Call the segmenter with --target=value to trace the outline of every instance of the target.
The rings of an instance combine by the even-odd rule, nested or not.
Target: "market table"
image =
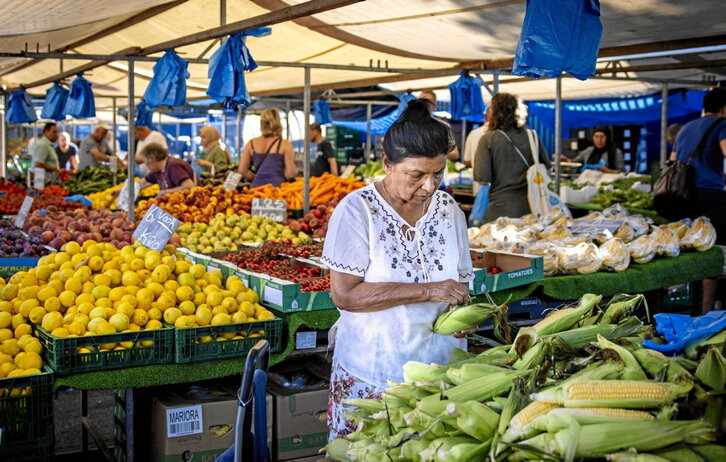
[[[724,252],[721,247],[715,247],[705,252],[687,252],[675,258],[658,258],[647,264],[634,264],[626,271],[619,273],[598,272],[593,274],[550,277],[532,284],[492,294],[495,301],[501,303],[511,297],[511,301],[517,301],[529,296],[539,289],[544,295],[560,300],[575,300],[585,293],[595,293],[608,296],[624,293],[638,293],[722,275],[724,267]],[[145,366],[77,374],[64,377],[56,377],[55,386],[80,389],[106,389],[155,386],[213,379],[241,373],[245,358],[238,358],[187,364],[174,364]],[[287,336],[281,352],[272,356],[270,363],[276,364],[288,357],[294,349],[296,331],[302,327],[318,330],[331,328],[338,317],[338,310],[300,312],[284,315],[287,326]],[[483,296],[477,296],[474,301],[483,301]]]

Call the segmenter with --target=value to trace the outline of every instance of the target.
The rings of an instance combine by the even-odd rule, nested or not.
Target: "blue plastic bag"
[[[64,198],[65,201],[80,203],[81,205],[90,206],[92,205],[92,201],[85,197],[85,196],[79,194],[77,195],[69,196]]]
[[[542,77],[552,78],[560,76],[564,71],[579,79],[584,80],[594,73],[602,32],[602,25],[600,19],[600,5],[598,0],[561,0],[557,1],[539,0],[527,0],[526,12],[514,58],[513,74],[537,78]]]
[[[726,329],[726,311],[713,311],[705,315],[696,317],[691,317],[686,315],[674,314],[660,313],[653,316],[656,322],[656,331],[662,335],[669,342],[665,345],[657,344],[649,340],[643,341],[643,346],[664,353],[676,353],[680,351],[688,345],[699,340],[709,337],[725,329]]]
[[[61,120],[65,119],[64,109],[69,95],[69,91],[61,86],[60,86],[58,82],[54,82],[52,87],[49,88],[46,92],[46,96],[40,117],[44,119]]]
[[[91,83],[79,74],[71,84],[70,88],[70,92],[63,112],[75,118],[88,118],[96,116],[94,95],[91,89]]]
[[[601,159],[597,164],[584,164],[578,171],[578,172],[582,172],[587,169],[591,169],[596,170],[600,168],[605,166],[605,160]]]
[[[186,100],[186,80],[189,76],[188,69],[188,62],[179,56],[172,50],[167,50],[163,57],[157,61],[153,68],[154,74],[146,89],[143,99],[147,102],[150,107],[157,107],[161,105],[174,106],[180,106],[185,104]]]
[[[7,100],[6,118],[5,118],[8,123],[23,123],[34,122],[38,119],[30,97],[26,92],[24,88],[20,88],[20,89],[10,94]]]
[[[480,185],[469,217],[469,226],[481,226],[484,221],[489,202],[489,195],[491,184]]]
[[[451,97],[451,113],[452,119],[460,120],[468,116],[481,115],[485,112],[485,107],[481,90],[482,82],[481,78],[468,75],[467,71],[462,71],[459,78],[453,83],[449,85]]]
[[[328,124],[332,123],[332,117],[330,107],[327,101],[321,98],[316,101],[313,105],[312,110],[316,123],[321,124]]]
[[[246,36],[260,37],[268,35],[272,32],[269,26],[250,30],[230,36],[227,40],[211,57],[209,63],[208,76],[210,80],[206,94],[211,98],[222,103],[228,108],[234,109],[240,104],[244,107],[248,106],[251,102],[244,78],[244,72],[254,70],[257,66],[246,45]]]
[[[136,112],[135,125],[140,126],[152,128],[152,124],[153,110],[145,100],[143,100],[136,106]]]

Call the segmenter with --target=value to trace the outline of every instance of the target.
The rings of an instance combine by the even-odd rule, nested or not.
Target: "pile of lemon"
[[[40,373],[42,368],[42,360],[41,356],[42,348],[40,341],[32,335],[32,328],[21,315],[12,315],[13,304],[3,299],[0,303],[0,378],[8,378],[36,374]],[[6,291],[4,286],[0,293],[4,297],[12,295],[12,291]],[[0,389],[0,398],[3,398],[8,390]],[[13,389],[11,395],[19,393],[20,389]],[[4,281],[0,279],[1,285],[5,286]]]
[[[172,246],[168,245],[160,252],[148,249],[137,242],[118,251],[113,245],[89,240],[80,245],[76,242],[69,242],[57,253],[42,257],[36,267],[26,272],[17,272],[0,291],[3,307],[12,311],[11,323],[29,320],[57,338],[75,337],[159,329],[163,327],[162,321],[179,328],[270,320],[275,316],[259,304],[259,296],[235,277],[229,277],[223,285],[221,271],[207,272],[204,266],[190,262]],[[98,351],[115,350],[154,345],[152,340],[135,343],[128,341],[98,344]],[[237,332],[218,340],[253,334],[249,332]],[[80,353],[94,352],[94,348],[79,348]],[[198,341],[209,341],[205,337]]]

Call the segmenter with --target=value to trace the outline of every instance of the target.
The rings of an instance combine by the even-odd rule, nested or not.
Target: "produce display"
[[[300,219],[289,219],[287,224],[293,231],[311,234],[315,238],[324,238],[327,232],[328,227],[328,223],[333,212],[339,201],[337,198],[325,204],[322,204],[312,209]]]
[[[520,329],[513,341],[504,334],[506,326],[496,324],[506,308],[487,305],[460,308],[449,313],[463,312],[461,316],[448,315],[438,327],[446,331],[476,325],[483,319],[492,319],[507,343],[476,355],[455,349],[448,365],[407,362],[403,367],[404,384],[390,383],[380,399],[352,399],[345,402],[356,409],[346,413],[355,431],[326,445],[329,456],[337,461],[397,460],[411,461],[556,460],[588,459],[625,461],[696,460],[726,460],[726,446],[716,438],[721,427],[722,397],[726,374],[726,360],[721,352],[725,332],[688,345],[691,357],[668,357],[642,346],[644,338],[653,338],[653,330],[631,314],[643,300],[643,295],[616,297],[605,306],[600,295],[585,294],[576,306],[559,309],[534,326]]]
[[[271,255],[267,253],[260,252],[256,250],[243,250],[235,254],[231,254],[225,257],[225,260],[236,264],[239,268],[257,273],[265,274],[276,278],[286,280],[297,283],[302,280],[321,277],[323,272],[322,267],[305,264],[288,257],[281,255]]]
[[[25,196],[27,194],[27,190],[24,186],[20,185],[10,182],[0,181],[0,195],[4,196],[17,195]]]
[[[385,176],[386,173],[381,162],[377,161],[367,160],[365,164],[359,165],[355,170],[355,174],[359,177],[363,179],[370,179],[378,177]]]
[[[115,186],[99,192],[93,193],[88,195],[87,198],[92,201],[92,209],[103,209],[116,208],[117,195],[111,194],[122,189],[124,183],[122,182]],[[140,197],[156,196],[159,192],[159,187],[156,183],[138,192]]]
[[[470,247],[530,254],[543,257],[545,275],[550,276],[561,274],[589,274],[598,271],[624,271],[632,263],[647,263],[657,256],[672,257],[678,256],[681,250],[693,249],[704,252],[715,245],[716,230],[707,218],[702,217],[692,221],[688,219],[660,226],[653,225],[652,221],[639,215],[630,215],[620,204],[599,212],[594,212],[582,218],[573,220],[559,212],[540,218],[530,215],[517,219],[503,217],[479,227],[468,228]],[[622,220],[623,224],[613,233],[606,231],[596,233],[577,234],[570,231],[573,226],[581,224],[596,224],[605,220]]]
[[[220,170],[216,170],[213,176],[209,170],[203,171],[200,176],[200,185],[205,186],[222,186],[226,178],[230,172],[236,172],[238,169],[238,164],[233,164],[232,166]],[[241,181],[239,186],[247,185],[247,183]]]
[[[5,220],[0,220],[0,258],[37,258],[48,254],[51,251],[44,245],[44,241],[38,236],[28,236],[15,227],[13,223]]]
[[[118,249],[110,244],[88,240],[81,244],[70,242],[59,252],[41,258],[37,267],[29,271],[16,273],[0,291],[0,297],[12,312],[14,320],[26,319],[38,325],[52,336],[58,338],[160,329],[164,322],[179,328],[237,323],[274,319],[274,315],[258,304],[258,296],[235,277],[229,277],[224,285],[220,272],[207,272],[204,266],[194,264],[176,252],[175,246],[167,245],[162,252],[151,251],[137,243]],[[130,348],[132,344],[99,344],[99,351]],[[82,347],[80,353],[90,353],[91,349]],[[231,338],[240,338],[241,333],[232,333]],[[211,341],[203,338],[199,342]]]
[[[45,244],[59,250],[67,243],[72,241],[82,244],[89,239],[98,242],[107,242],[119,249],[132,243],[132,235],[136,227],[136,223],[127,221],[127,212],[112,212],[108,210],[94,210],[78,209],[73,211],[48,211],[43,214],[37,211],[33,212],[27,218],[22,229],[31,235],[40,237]],[[172,236],[172,243],[178,244],[178,236]]]
[[[653,209],[653,199],[649,186],[647,191],[635,188],[636,184],[645,184],[649,185],[651,180],[649,176],[634,176],[623,178],[610,183],[603,184],[599,189],[598,194],[593,198],[592,202],[607,208],[618,203],[627,208],[633,208],[651,210]]]
[[[99,166],[88,167],[72,174],[67,180],[63,181],[63,185],[69,192],[72,195],[78,194],[83,195],[88,195],[96,192],[105,190],[113,186],[113,173],[109,168]],[[126,174],[122,169],[118,169],[116,178],[118,183],[123,183],[126,178]]]
[[[47,195],[45,196],[51,195],[64,196],[62,197],[68,196],[68,190],[65,188],[59,185],[52,185],[45,187],[42,191],[42,195]]]
[[[187,190],[168,194],[163,197],[140,201],[135,210],[137,216],[142,217],[151,206],[155,205],[183,222],[194,223],[207,223],[219,213],[232,215],[251,212],[251,199],[248,195],[234,191],[227,191],[221,186],[201,186]]]
[[[194,252],[209,253],[227,251],[236,251],[239,245],[246,243],[258,243],[267,241],[286,240],[296,244],[308,241],[308,236],[301,232],[294,233],[291,227],[278,223],[272,219],[253,216],[243,212],[239,214],[227,215],[219,213],[208,223],[182,223],[177,229],[182,246]]]
[[[310,203],[311,207],[326,204],[336,199],[340,200],[349,193],[366,185],[354,179],[345,179],[338,177],[326,172],[322,175],[318,177],[312,177],[310,180]],[[288,209],[303,209],[303,188],[304,184],[302,178],[299,178],[293,182],[284,183],[278,188],[268,185],[246,190],[246,192],[251,198],[266,198],[278,200],[286,200]]]
[[[57,210],[69,211],[79,209],[83,209],[86,207],[74,202],[66,201],[63,196],[49,195],[35,195],[31,210],[38,210],[59,211]],[[25,198],[23,195],[4,195],[0,201],[0,215],[12,215],[18,213]]]

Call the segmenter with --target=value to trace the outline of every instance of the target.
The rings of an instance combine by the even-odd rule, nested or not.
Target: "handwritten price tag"
[[[30,211],[33,201],[33,197],[29,196],[26,196],[19,210],[18,214],[14,223],[17,228],[22,228],[26,220],[27,216]]]
[[[40,190],[44,189],[45,181],[46,170],[42,168],[34,168],[34,174],[33,185],[34,189]]]
[[[234,190],[237,186],[241,180],[242,176],[236,172],[230,172],[225,179],[223,186],[226,190]]]
[[[287,209],[286,202],[283,200],[263,199],[257,198],[252,200],[252,216],[256,215],[265,218],[271,218],[278,222],[285,222],[287,218]]]
[[[177,219],[165,212],[155,205],[153,205],[146,214],[134,232],[133,237],[138,240],[146,247],[152,250],[162,251],[165,245],[166,245],[180,223]]]
[[[129,182],[134,180],[127,179],[124,183],[121,189],[117,198],[117,206],[122,210],[128,212],[130,207],[128,194]],[[140,189],[140,184],[134,181],[134,197],[138,197]]]

